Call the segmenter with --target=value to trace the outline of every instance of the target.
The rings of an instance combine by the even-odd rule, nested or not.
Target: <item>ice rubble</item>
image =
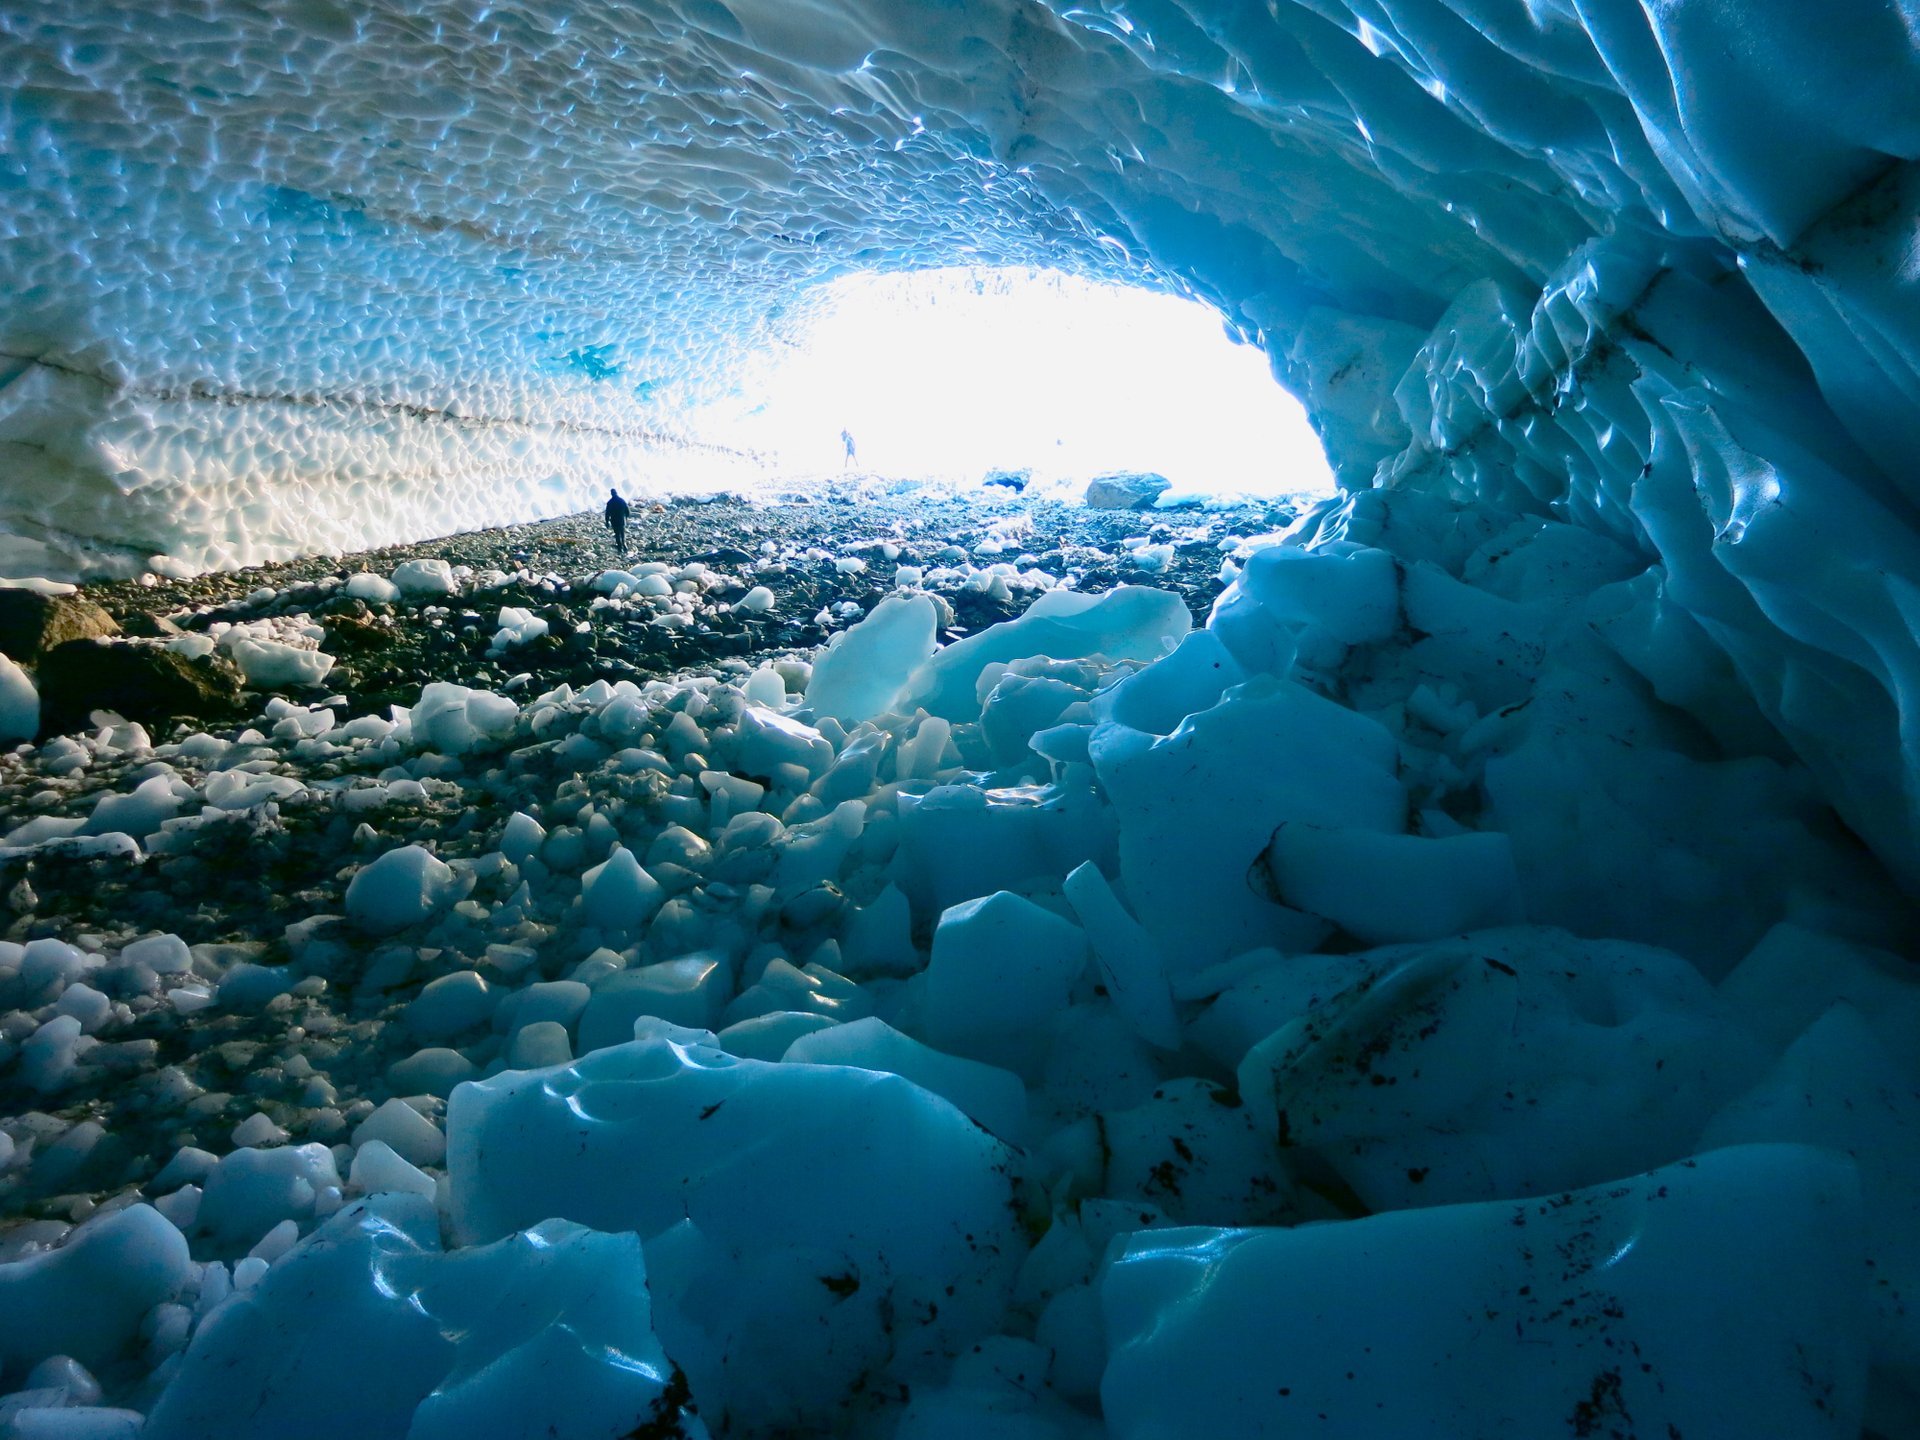
[[[125,728],[23,752],[13,765],[62,769],[70,752],[140,757],[86,828],[136,859],[299,826],[344,837],[339,889],[274,946],[198,945],[125,926],[0,948],[0,1058],[37,1107],[1,1128],[0,1186],[48,1197],[111,1170],[114,1134],[60,1116],[61,1097],[117,1073],[186,1125],[205,1098],[143,1038],[212,1015],[298,1017],[254,1062],[287,1079],[226,1135],[193,1130],[157,1174],[7,1242],[0,1323],[0,1420],[22,1433],[242,1435],[506,1433],[1093,1437],[1282,1433],[1307,1406],[1338,1434],[1527,1436],[1617,1424],[1696,1435],[1891,1436],[1920,1426],[1920,1334],[1908,1317],[1920,1199],[1920,988],[1886,947],[1909,943],[1909,913],[1789,759],[1730,755],[1604,642],[1608,597],[1552,577],[1612,575],[1620,547],[1574,527],[1379,494],[1328,503],[1286,540],[1255,548],[1201,630],[1173,595],[1134,586],[1037,602],[1017,619],[934,649],[935,595],[903,589],[806,662],[509,698],[440,681],[387,720],[270,704],[271,730],[154,742]],[[1636,652],[1656,670],[1692,641],[1652,631]],[[354,799],[413,786],[424,811]]]

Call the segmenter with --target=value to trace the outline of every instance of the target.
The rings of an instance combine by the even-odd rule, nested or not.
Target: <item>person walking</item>
[[[630,505],[619,493],[617,489],[613,489],[604,510],[604,522],[611,528],[617,552],[624,557],[626,551],[626,527],[630,512]]]
[[[843,470],[853,464],[856,458],[855,440],[848,429],[844,429],[839,433],[844,449]]]

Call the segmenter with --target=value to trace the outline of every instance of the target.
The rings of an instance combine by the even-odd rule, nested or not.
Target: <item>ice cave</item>
[[[1920,6],[1885,0],[0,0],[0,1440],[780,1440],[1920,1438]],[[971,271],[1033,273],[1190,306],[1302,405],[1329,468],[1320,493],[1263,444],[1170,478],[1144,459],[1070,481],[931,437],[940,483],[856,456],[856,425],[800,399],[826,447],[806,485],[770,458],[763,381],[836,288]],[[1212,441],[1229,424],[1141,360],[1105,388]],[[874,375],[930,375],[933,343],[882,330]],[[1064,361],[1004,404],[1043,429],[1064,402]],[[1011,339],[976,370],[1034,360]]]

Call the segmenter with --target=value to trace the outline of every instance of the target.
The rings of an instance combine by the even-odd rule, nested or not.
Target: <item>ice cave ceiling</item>
[[[1737,749],[1752,734],[1785,737],[1853,825],[1909,885],[1920,884],[1915,731],[1920,312],[1915,302],[1920,106],[1912,4],[1833,0],[1817,16],[1785,0],[1187,0],[687,0],[674,4],[158,0],[142,6],[0,4],[3,208],[0,569],[123,568],[156,553],[204,566],[572,509],[607,476],[724,477],[737,458],[683,435],[678,418],[814,279],[857,268],[1028,262],[1190,291],[1270,349],[1278,372],[1306,399],[1348,486],[1378,486],[1325,521],[1360,539],[1431,498],[1600,526],[1651,567],[1605,601],[1624,653],[1642,637],[1650,682]]]

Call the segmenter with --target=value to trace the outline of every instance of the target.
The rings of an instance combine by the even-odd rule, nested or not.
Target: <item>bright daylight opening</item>
[[[1170,495],[1329,493],[1335,486],[1322,449],[1300,404],[1274,381],[1263,352],[1228,336],[1214,311],[1181,297],[1039,270],[951,268],[903,273],[854,275],[823,285],[736,388],[729,414],[705,416],[703,428],[725,425],[729,442],[760,451],[787,475],[838,471],[966,484],[995,471],[1030,471],[1033,492],[1044,494],[1116,469],[1153,471],[1171,481]]]

